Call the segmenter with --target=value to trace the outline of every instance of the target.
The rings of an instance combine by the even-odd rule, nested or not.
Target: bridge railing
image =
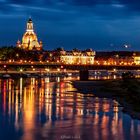
[[[40,61],[28,61],[24,60],[26,61],[0,61],[0,65],[7,65],[5,64],[10,65],[48,65],[46,64],[51,65],[65,65],[69,66],[68,65],[70,66],[75,65],[79,66],[79,65],[83,66],[87,66],[85,65],[90,66],[88,65],[93,66],[91,65],[96,66],[100,66],[98,65],[105,66],[133,66],[137,65],[135,66],[140,66],[140,64],[136,64],[133,62],[129,63],[131,62],[126,63],[128,62],[120,63],[108,63],[96,62],[96,61],[92,64],[76,64],[78,63],[74,64],[69,64],[61,62],[54,62]]]

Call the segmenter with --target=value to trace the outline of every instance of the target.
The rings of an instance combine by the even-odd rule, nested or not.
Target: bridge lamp
[[[114,72],[116,72],[116,69],[113,69]]]
[[[50,71],[48,68],[44,69],[48,72]]]

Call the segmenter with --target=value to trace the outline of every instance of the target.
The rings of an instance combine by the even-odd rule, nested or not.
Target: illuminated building
[[[140,65],[140,56],[134,56],[134,62],[136,65]]]
[[[133,52],[127,51],[114,51],[110,52],[96,52],[95,63],[95,64],[102,65],[133,65],[135,63],[134,60]]]
[[[42,41],[38,42],[38,39],[36,33],[34,32],[33,23],[31,18],[30,17],[27,23],[27,26],[26,31],[23,36],[22,39],[22,44],[18,39],[17,43],[17,47],[22,48],[28,50],[42,50]]]
[[[85,51],[74,50],[72,51],[63,51],[65,50],[61,51],[60,59],[60,62],[67,64],[94,64],[95,53],[96,52],[91,49],[89,49]]]

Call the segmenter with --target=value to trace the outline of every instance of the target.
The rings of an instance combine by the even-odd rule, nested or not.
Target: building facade
[[[96,52],[91,49],[88,50],[82,51],[77,50],[67,51],[62,50],[64,51],[61,51],[60,59],[60,63],[61,62],[65,64],[82,64],[86,65],[90,64],[94,64],[95,53]]]
[[[133,52],[134,64],[136,65],[140,65],[140,52],[135,52],[134,54]]]
[[[27,23],[26,31],[23,36],[22,38],[22,42],[21,43],[18,39],[17,44],[16,46],[23,49],[30,50],[39,50],[37,51],[42,50],[42,44],[43,46],[42,41],[38,42],[38,39],[36,33],[34,32],[33,23],[31,18],[30,17]]]

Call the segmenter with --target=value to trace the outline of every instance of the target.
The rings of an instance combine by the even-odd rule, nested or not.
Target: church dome
[[[17,44],[18,47],[22,47],[24,49],[31,50],[35,49],[38,50],[42,50],[42,42],[40,43],[39,44],[38,39],[36,33],[34,32],[33,23],[31,18],[29,18],[29,20],[27,22],[26,28],[26,32],[24,34],[22,38],[22,44],[18,43]]]
[[[28,43],[34,41],[32,40],[38,41],[36,34],[33,32],[29,33],[31,32],[27,32],[23,35],[22,42],[24,43]]]

